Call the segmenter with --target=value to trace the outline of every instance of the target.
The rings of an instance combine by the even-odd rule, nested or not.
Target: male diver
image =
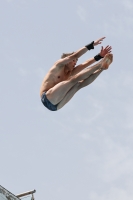
[[[101,49],[100,53],[84,62],[83,63],[76,66],[78,59],[79,58],[89,50],[94,49],[94,47],[102,43],[103,39],[105,39],[105,37],[103,37],[99,39],[95,41],[94,41],[75,52],[62,55],[61,59],[57,60],[52,67],[48,72],[44,78],[40,89],[40,94],[41,100],[44,106],[50,110],[52,111],[56,111],[62,108],[74,95],[77,91],[84,87],[89,85],[90,84],[99,76],[102,71],[108,69],[109,65],[112,63],[113,59],[113,54],[111,54],[112,47],[108,45],[105,48],[101,47]],[[87,67],[96,62],[98,61],[101,60],[98,63],[88,68]]]

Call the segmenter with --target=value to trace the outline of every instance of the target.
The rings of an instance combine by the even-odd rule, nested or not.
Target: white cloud
[[[130,89],[133,89],[133,79],[131,73],[126,72],[126,76],[124,72],[122,79],[123,79],[123,85],[127,87],[130,87]]]
[[[79,17],[82,21],[85,21],[87,17],[87,15],[86,11],[82,6],[78,6],[77,11],[77,13]]]
[[[30,75],[34,76],[39,77],[39,78],[41,82],[43,78],[46,73],[46,71],[42,68],[41,67],[33,69],[34,70],[29,70],[25,68],[21,67],[19,67],[18,70],[19,74],[23,77],[32,76]]]
[[[113,15],[111,19],[110,17],[110,21],[106,22],[105,20],[104,25],[104,30],[105,34],[114,35],[112,36],[117,36],[117,37],[121,35],[125,35],[124,36],[126,35],[128,37],[133,38],[132,30],[133,28],[133,17],[131,16],[119,16],[119,17],[114,15],[114,17]]]
[[[96,192],[91,192],[91,194],[89,194],[89,199],[92,200],[98,200],[96,199],[103,200],[107,199],[112,200],[123,200],[127,199],[131,200],[132,198],[133,193],[132,188],[131,186],[133,181],[132,179],[133,167],[132,169],[133,164],[133,160],[132,156],[133,152],[132,145],[124,145],[123,142],[117,141],[112,136],[107,134],[106,132],[94,134],[93,135],[92,131],[88,138],[91,141],[87,144],[92,147],[90,149],[87,153],[85,157],[87,168],[90,168],[90,166],[95,166],[95,176],[97,177],[97,181],[101,183],[97,189],[96,188]],[[127,137],[127,135],[124,136]]]
[[[43,78],[45,76],[46,72],[43,68],[39,67],[33,70],[33,72],[34,74],[41,78]],[[40,80],[41,80],[41,79],[40,78]]]
[[[78,122],[85,123],[88,125],[92,124],[92,123],[98,119],[103,113],[104,112],[103,107],[100,101],[92,96],[93,95],[89,95],[86,97],[87,101],[88,103],[89,101],[89,105],[90,109],[93,109],[93,111],[89,117],[90,118],[86,117],[88,118],[81,116],[77,116],[76,119]]]
[[[89,195],[89,199],[92,200],[108,200],[106,199],[111,200],[124,200],[129,199],[127,200],[132,200],[132,196],[133,194],[132,190],[129,191],[125,189],[125,190],[120,188],[112,187],[110,189],[106,191],[102,194],[97,194],[94,192]]]
[[[26,8],[27,8],[27,7],[30,2],[30,0],[18,0],[20,1],[16,0],[4,0],[9,3],[15,2],[17,5],[18,6],[22,6]],[[37,2],[37,0],[32,0],[33,2]]]
[[[122,2],[125,8],[127,8],[129,10],[133,10],[133,2],[130,0],[123,0],[123,2]]]
[[[130,148],[125,147],[121,144],[115,143],[112,139],[112,147],[110,150],[107,145],[105,149],[107,149],[106,150],[102,160],[103,160],[103,165],[102,163],[101,168],[104,168],[100,170],[103,172],[101,173],[101,177],[103,180],[103,181],[107,183],[119,181],[123,176],[128,174],[129,173],[131,174],[133,171],[132,167],[133,163],[132,154],[132,149]],[[111,140],[110,141],[111,143]],[[110,146],[110,143],[109,144]]]
[[[117,11],[118,12],[113,12],[108,21],[107,22],[105,18],[103,21],[103,26],[105,34],[113,35],[119,37],[123,35],[127,37],[133,38],[133,33],[132,35],[133,27],[133,2],[130,0],[123,0],[122,3],[118,3],[120,4],[116,7]],[[99,27],[100,29],[100,26]]]
[[[22,77],[26,77],[28,74],[28,70],[27,70],[23,68],[19,67],[18,69],[19,73]]]
[[[8,3],[15,1],[13,0],[6,0],[8,2],[10,2]]]
[[[133,132],[133,107],[132,102],[131,102],[128,106],[126,102],[125,105],[125,128],[128,130],[132,130]],[[132,101],[132,99],[130,100]]]

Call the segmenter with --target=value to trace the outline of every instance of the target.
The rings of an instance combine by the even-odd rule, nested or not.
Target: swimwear
[[[57,107],[58,103],[57,105],[53,105],[47,98],[46,96],[46,92],[44,92],[41,97],[41,100],[44,106],[47,108],[52,111],[57,111]]]

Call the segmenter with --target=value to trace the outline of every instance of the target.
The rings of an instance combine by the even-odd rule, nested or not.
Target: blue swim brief
[[[41,100],[44,106],[47,108],[52,111],[57,111],[57,107],[58,103],[57,105],[53,105],[47,98],[46,96],[46,92],[44,92],[41,97]]]

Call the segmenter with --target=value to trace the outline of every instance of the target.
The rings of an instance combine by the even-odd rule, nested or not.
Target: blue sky
[[[1,163],[0,167],[1,175],[1,180],[0,184],[15,194],[21,193],[35,188],[38,192],[34,195],[36,199],[57,200],[71,200],[75,199],[80,200],[117,200],[132,200],[133,196],[132,186],[133,182],[133,91],[133,69],[132,65],[133,61],[132,49],[133,39],[133,2],[130,0],[114,1],[82,0],[63,1],[59,0],[54,1],[38,0],[1,0],[0,13],[0,25],[1,29],[0,34],[0,66],[1,70],[0,77],[1,92],[0,105],[0,141]],[[104,71],[91,85],[79,91],[67,105],[57,112],[50,112],[43,106],[40,100],[39,93],[41,83],[44,76],[55,61],[59,59],[62,53],[75,51],[92,41],[104,36],[107,36],[102,45],[111,45],[113,49],[114,61],[108,70]],[[99,53],[101,46],[99,45],[93,50],[88,52],[79,59],[78,64]]]

